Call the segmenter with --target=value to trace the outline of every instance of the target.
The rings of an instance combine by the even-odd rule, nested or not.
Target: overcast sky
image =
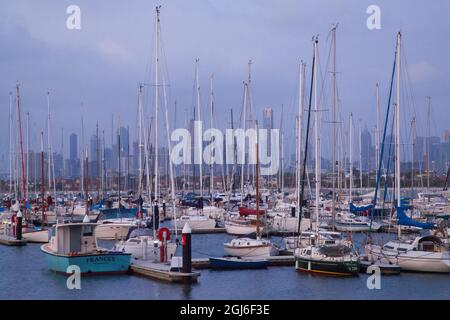
[[[33,137],[45,127],[46,109],[46,91],[51,91],[54,139],[54,149],[59,150],[62,126],[68,146],[68,134],[80,131],[81,103],[86,115],[86,137],[94,133],[96,120],[110,137],[111,114],[134,131],[137,114],[137,87],[140,82],[152,83],[151,67],[153,51],[155,5],[161,4],[162,34],[171,105],[177,100],[179,126],[192,114],[193,98],[194,60],[199,57],[203,109],[207,113],[209,75],[214,73],[217,116],[223,128],[229,120],[229,109],[233,107],[236,115],[240,112],[242,97],[242,82],[247,76],[247,63],[250,58],[253,62],[252,69],[254,112],[260,119],[264,107],[271,106],[275,111],[275,124],[279,124],[281,105],[285,108],[284,123],[287,139],[294,137],[294,115],[296,111],[298,65],[302,59],[307,63],[309,78],[312,50],[311,36],[319,34],[320,58],[322,77],[330,78],[326,66],[330,42],[328,35],[333,23],[339,22],[337,34],[337,53],[338,85],[343,117],[346,121],[351,111],[355,119],[372,132],[375,124],[375,83],[380,82],[382,109],[386,108],[388,86],[394,55],[396,31],[402,31],[408,79],[404,79],[407,94],[404,109],[405,127],[416,114],[418,135],[425,134],[426,96],[432,96],[432,134],[441,136],[443,129],[450,129],[449,112],[450,99],[449,90],[450,24],[449,20],[450,2],[444,0],[416,1],[342,0],[338,1],[264,0],[191,0],[150,1],[138,0],[57,0],[2,0],[0,6],[0,95],[2,168],[7,164],[9,91],[13,91],[16,81],[20,81],[23,112],[30,112]],[[81,9],[81,30],[67,30],[66,25],[66,7],[76,3]],[[381,7],[381,30],[368,30],[366,9],[371,3]],[[330,149],[330,137],[324,137],[324,149]],[[37,139],[32,138],[32,145],[37,145]],[[324,102],[324,110],[330,107]]]

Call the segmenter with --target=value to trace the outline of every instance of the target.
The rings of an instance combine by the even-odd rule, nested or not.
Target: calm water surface
[[[265,270],[222,271],[202,270],[198,284],[188,285],[169,284],[152,280],[137,276],[110,276],[82,277],[81,290],[68,290],[66,286],[66,277],[49,271],[47,267],[44,254],[39,250],[40,245],[30,244],[24,247],[12,247],[0,246],[0,299],[202,299],[367,299],[450,299],[450,275],[407,273],[403,273],[399,276],[382,276],[380,290],[370,290],[365,286],[368,275],[362,274],[354,278],[337,278],[297,273],[293,267],[270,267]],[[224,254],[223,243],[232,237],[225,234],[213,234],[209,235],[193,235],[193,257],[220,256]],[[365,237],[361,235],[354,235],[355,242],[361,243]],[[273,238],[273,242],[281,242],[281,238]]]

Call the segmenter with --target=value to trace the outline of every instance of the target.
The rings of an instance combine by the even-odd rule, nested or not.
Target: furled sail
[[[401,206],[402,207],[397,207],[397,214],[398,224],[401,225],[412,226],[425,229],[434,229],[435,225],[431,223],[424,223],[416,221],[406,215],[405,212],[406,208]]]

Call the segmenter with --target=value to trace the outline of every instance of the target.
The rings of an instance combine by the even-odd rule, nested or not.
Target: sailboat
[[[412,226],[424,229],[434,229],[436,225],[429,223],[416,222],[405,214],[406,209],[401,199],[400,166],[400,93],[401,85],[400,80],[401,72],[401,34],[400,31],[397,35],[395,67],[396,75],[396,133],[396,166],[395,170],[396,200],[396,210],[398,230],[398,239],[388,242],[381,246],[368,243],[365,247],[366,253],[371,260],[386,259],[391,263],[398,264],[404,270],[422,272],[431,272],[446,273],[450,272],[450,255],[448,247],[443,243],[441,239],[433,235],[422,236],[416,237],[412,240],[406,240],[401,237],[402,226]],[[382,159],[384,142],[380,156]],[[377,187],[378,189],[379,176],[377,178]],[[385,133],[386,131],[387,120],[385,126]]]
[[[296,160],[296,187],[295,192],[296,204],[292,204],[283,202],[276,204],[275,208],[268,210],[268,216],[272,221],[271,225],[272,230],[289,233],[295,233],[304,231],[309,229],[312,224],[315,229],[315,223],[309,218],[302,217],[304,218],[299,219],[299,215],[301,211],[300,197],[301,187],[300,179],[301,181],[301,159],[303,115],[305,96],[305,80],[306,64],[302,61],[300,65],[298,95],[299,99],[298,107],[298,111],[296,130]],[[297,237],[285,237],[284,239],[286,243],[295,243]]]
[[[203,178],[202,163],[200,163],[199,168],[200,168],[199,172],[200,176],[199,178],[200,186],[200,197],[198,200],[198,204],[197,208],[193,208],[182,214],[178,220],[171,222],[179,229],[183,229],[184,225],[188,222],[192,231],[210,229],[214,229],[216,225],[216,220],[203,212],[204,207],[203,204]],[[197,106],[196,104],[197,111],[196,113],[197,117],[196,121],[201,121],[200,91],[199,74],[199,59],[195,59],[195,81],[197,101]],[[194,139],[197,139],[201,142],[198,142],[199,146],[203,145],[201,141],[202,140],[201,133],[198,133],[199,137],[195,136]],[[208,208],[208,213],[212,209]]]
[[[41,171],[42,179],[41,183],[42,211],[40,222],[41,226],[38,230],[34,230],[31,228],[26,228],[23,234],[23,238],[32,243],[48,243],[50,239],[51,235],[51,230],[44,228],[45,224],[48,220],[47,215],[48,212],[45,211],[45,193],[44,160],[43,137],[43,133],[41,133]]]
[[[241,162],[242,163],[240,176],[241,184],[241,190],[239,199],[240,203],[237,213],[232,211],[228,212],[228,218],[224,221],[225,228],[227,233],[233,235],[245,235],[259,231],[262,232],[266,225],[258,217],[266,215],[266,210],[260,209],[260,193],[255,191],[255,205],[248,203],[244,207],[244,195],[251,195],[253,192],[248,184],[246,189],[245,187],[244,178],[245,174],[245,154],[243,151]],[[249,61],[248,66],[249,69],[248,80],[244,82],[244,88],[242,120],[243,130],[245,131],[247,127],[247,121],[252,121],[251,110],[251,61]],[[245,138],[243,135],[243,144],[245,147]],[[247,168],[248,174],[250,170],[249,165]],[[252,177],[255,178],[256,172]],[[258,146],[258,140],[255,145]],[[248,182],[250,180],[248,176],[247,178]]]
[[[133,229],[128,236],[115,244],[114,249],[120,251],[132,254],[133,259],[138,259],[164,263],[169,262],[174,255],[179,243],[171,240],[171,234],[169,229],[165,227],[159,228],[153,223],[153,235],[141,235],[133,236]],[[159,95],[159,65],[160,31],[160,5],[156,9],[156,20],[155,24],[156,32],[156,57],[155,62],[156,78],[155,95],[156,99],[155,108],[155,124],[158,125]],[[141,130],[144,125],[142,120],[143,110],[143,94],[142,85],[139,88],[139,114],[140,122],[139,129]],[[170,175],[172,202],[175,198],[175,188],[172,167],[170,167]],[[155,167],[155,195],[158,199],[158,191],[157,187],[158,175],[158,167],[156,162]],[[164,106],[167,134],[168,132],[168,116],[166,99],[164,101]],[[175,226],[175,239],[177,236],[177,231],[180,225],[174,213],[173,222]],[[147,182],[149,189],[151,185],[149,177],[148,157],[146,153]],[[156,203],[152,204],[155,222],[158,218],[156,212],[159,212]],[[144,147],[147,153],[147,138],[144,138]],[[142,145],[142,135],[140,131],[139,135],[139,144]],[[140,193],[142,189],[141,180],[140,178],[138,188]],[[140,177],[142,174],[142,166],[139,162],[139,167]],[[142,201],[139,201],[139,210],[142,210]],[[175,205],[173,201],[173,212],[175,212]],[[163,78],[163,91],[165,87],[164,78]],[[147,190],[150,197],[151,197],[151,191]],[[155,151],[159,148],[156,143]],[[170,153],[170,140],[168,143]],[[164,90],[164,100],[166,95]]]
[[[294,253],[295,259],[295,267],[297,271],[323,274],[341,276],[348,276],[357,275],[358,271],[358,256],[351,245],[341,244],[325,244],[315,240],[321,236],[318,229],[321,176],[320,173],[320,148],[318,107],[317,92],[317,76],[316,76],[318,53],[318,39],[316,36],[314,43],[312,70],[312,82],[314,94],[315,110],[314,114],[315,144],[315,182],[316,204],[315,209],[316,221],[316,232],[311,235],[311,244],[303,248],[297,248]],[[310,96],[309,104],[306,145],[308,142],[309,124],[312,96]],[[305,160],[307,151],[305,147]]]
[[[261,238],[261,229],[259,225],[259,218],[260,214],[259,203],[260,203],[259,198],[259,147],[259,136],[257,133],[256,150],[256,164],[255,168],[256,182],[256,214],[256,239],[248,238],[241,238],[233,239],[229,242],[224,243],[224,249],[227,254],[231,256],[238,257],[249,257],[256,258],[267,257],[274,253],[275,248],[270,241]],[[256,122],[256,129],[258,133],[258,126]]]

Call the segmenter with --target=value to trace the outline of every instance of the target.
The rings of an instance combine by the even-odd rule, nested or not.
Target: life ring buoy
[[[167,228],[165,227],[163,227],[158,230],[158,238],[160,241],[164,241],[163,234],[166,233],[166,241],[170,240],[171,236],[170,230]]]

